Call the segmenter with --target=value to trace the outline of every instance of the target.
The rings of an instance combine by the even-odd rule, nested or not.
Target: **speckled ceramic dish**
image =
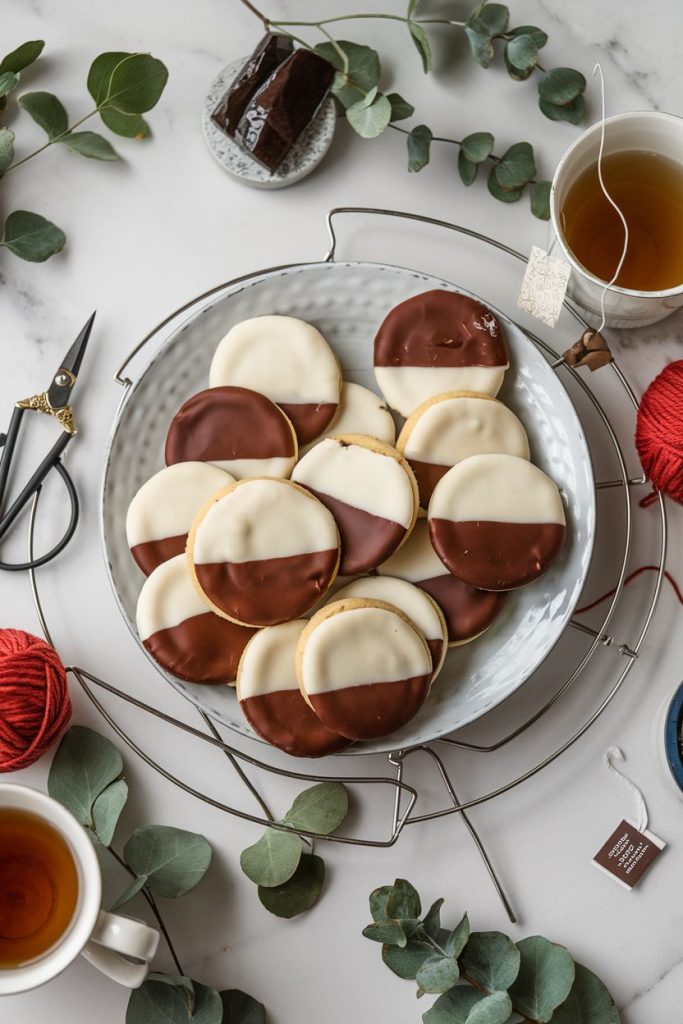
[[[164,434],[178,406],[194,392],[206,387],[210,362],[216,345],[230,327],[248,317],[273,312],[298,317],[316,325],[333,346],[342,366],[344,378],[376,390],[373,368],[373,337],[386,312],[403,300],[432,287],[457,290],[453,284],[405,269],[369,263],[334,262],[297,265],[257,274],[228,288],[218,299],[210,300],[169,336],[126,395],[113,429],[103,481],[102,508],[103,543],[114,593],[134,637],[136,598],[145,579],[130,555],[125,534],[126,511],[131,498],[144,481],[163,466]],[[568,394],[540,351],[504,314],[494,310],[506,328],[511,364],[499,397],[518,415],[529,436],[532,460],[558,483],[567,513],[568,535],[564,549],[546,574],[533,584],[511,594],[499,618],[483,636],[469,644],[449,650],[443,669],[420,713],[403,730],[382,741],[358,745],[361,752],[381,752],[421,744],[452,732],[482,716],[519,688],[550,652],[567,625],[585,582],[592,555],[596,509],[594,480],[584,432]],[[173,686],[217,720],[244,735],[254,736],[241,714],[234,692],[225,687],[191,685],[162,672]]]
[[[272,189],[282,188],[295,183],[310,174],[324,157],[332,142],[336,121],[335,103],[331,95],[326,99],[312,122],[275,172],[269,171],[246,153],[211,121],[211,114],[235,77],[246,61],[246,57],[235,61],[226,66],[214,80],[204,102],[202,117],[203,133],[209,149],[216,160],[230,174],[245,184],[255,188]]]

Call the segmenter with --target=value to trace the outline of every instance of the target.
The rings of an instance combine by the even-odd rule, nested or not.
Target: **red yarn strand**
[[[23,631],[12,629],[0,629],[0,772],[15,771],[33,764],[45,753],[70,720],[71,707],[65,668],[55,650],[43,640]]]
[[[592,602],[575,610],[575,614],[583,614],[593,609],[611,597],[616,593],[617,588],[614,588],[605,593]],[[624,587],[642,574],[649,571],[659,572],[659,566],[646,565],[640,567],[627,576],[624,581]],[[665,570],[664,576],[671,586],[679,603],[683,605],[683,594],[678,584],[674,578],[669,572]]]

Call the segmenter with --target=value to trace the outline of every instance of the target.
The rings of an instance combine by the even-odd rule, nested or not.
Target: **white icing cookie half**
[[[354,575],[374,568],[402,544],[412,529],[417,516],[418,500],[417,484],[408,464],[394,448],[370,437],[350,434],[330,437],[320,442],[303,457],[293,471],[292,479],[303,485],[320,499],[332,513],[339,529],[342,552],[339,572],[344,575]]]
[[[435,395],[451,391],[471,391],[496,396],[509,363],[502,325],[492,311],[472,297],[444,290],[435,289],[407,299],[390,311],[377,332],[374,348],[374,361],[376,380],[390,406],[407,418],[418,405]]]
[[[181,554],[173,557],[159,565],[146,580],[139,595],[136,612],[137,631],[144,647],[159,665],[177,677],[196,683],[231,684],[235,681],[241,655],[254,630],[219,617],[207,607],[198,594],[190,576],[185,555]]]
[[[483,633],[495,620],[507,598],[507,593],[486,591],[471,586],[451,574],[435,552],[430,539],[427,519],[418,520],[406,544],[377,569],[381,577],[394,576],[412,583],[428,594],[441,609],[447,625],[449,646],[457,646],[471,641]]]
[[[194,522],[188,538],[187,554],[193,578],[201,596],[215,612],[243,625],[256,626],[271,625],[301,616],[325,593],[336,576],[339,560],[339,536],[333,516],[324,505],[305,489],[287,480],[276,478],[256,478],[236,482],[215,495],[200,512]]]
[[[437,603],[424,591],[412,583],[396,577],[384,576],[368,576],[356,580],[336,592],[333,600],[343,600],[347,598],[368,598],[384,602],[397,608],[412,621],[425,638],[431,654],[433,666],[432,684],[440,672],[446,655],[448,643],[448,634],[447,625],[443,614]]]
[[[398,439],[397,448],[410,464],[418,483],[421,507],[426,509],[435,486],[451,466],[473,455],[491,453],[509,454],[529,459],[529,446],[526,431],[515,414],[497,399],[469,392],[450,392],[430,399],[417,408],[407,420]]]
[[[292,317],[270,315],[248,319],[233,326],[219,344],[214,355],[210,370],[210,387],[229,385],[252,389],[265,395],[280,406],[292,422],[301,446],[309,443],[321,435],[336,414],[340,398],[341,372],[336,357],[322,334],[312,325]]]
[[[560,551],[566,536],[565,511],[557,486],[543,471],[524,459],[512,455],[488,454],[473,456],[457,464],[437,484],[429,505],[429,533],[435,551],[450,571],[473,586],[488,590],[510,590],[529,584],[543,573]]]
[[[343,382],[338,412],[328,428],[319,440],[335,435],[360,434],[373,437],[389,445],[394,445],[396,438],[396,427],[392,416],[383,399],[374,392],[358,384],[350,382]]]
[[[370,599],[349,598],[326,605],[310,620],[298,640],[296,669],[299,685],[305,698],[319,719],[330,729],[352,740],[376,739],[389,735],[404,725],[417,713],[428,695],[433,668],[431,655],[425,639],[411,620],[394,606]]]
[[[184,552],[188,533],[196,514],[212,495],[235,480],[230,474],[211,464],[191,461],[178,463],[161,470],[143,484],[131,501],[126,518],[127,541],[134,559],[145,575],[149,575],[158,565],[172,557]]]
[[[307,624],[307,619],[297,619],[259,630],[248,643],[241,658],[237,679],[237,694],[242,711],[254,730],[267,742],[293,756],[302,757],[319,757],[336,752],[348,746],[350,741],[328,730],[319,720],[305,700],[299,688],[296,675],[296,649],[301,633]]]

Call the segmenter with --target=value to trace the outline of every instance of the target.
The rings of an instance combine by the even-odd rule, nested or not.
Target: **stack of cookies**
[[[409,299],[390,311],[375,338],[375,373],[385,400],[357,384],[343,381],[335,354],[316,327],[287,316],[261,316],[236,324],[217,345],[206,389],[191,397],[175,414],[167,432],[164,468],[142,486],[131,502],[126,523],[131,554],[146,577],[138,602],[136,627],[147,651],[166,671],[191,682],[235,685],[244,716],[262,738],[292,755],[314,757],[339,751],[354,741],[382,739],[403,726],[418,712],[442,668],[448,647],[473,641],[493,623],[510,591],[530,583],[544,571],[563,545],[566,519],[556,484],[529,461],[529,444],[521,422],[496,396],[509,363],[502,326],[492,312],[468,296],[436,289]],[[404,421],[398,437],[391,409]]]

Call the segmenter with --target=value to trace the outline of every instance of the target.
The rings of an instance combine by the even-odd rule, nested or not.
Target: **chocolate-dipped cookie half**
[[[259,736],[272,745],[295,757],[320,757],[340,751],[349,745],[349,740],[329,730],[317,717],[302,695],[296,678],[296,649],[301,633],[307,624],[307,619],[296,619],[259,630],[248,643],[241,658],[237,679],[237,694],[243,714]]]
[[[376,380],[389,405],[407,418],[418,405],[436,395],[450,391],[472,391],[496,396],[509,363],[503,328],[495,314],[476,299],[459,293],[435,289],[409,298],[391,310],[377,332],[374,347],[374,363]]]
[[[222,618],[210,610],[198,594],[192,581],[184,555],[177,555],[157,567],[146,580],[139,595],[136,612],[137,631],[144,647],[159,665],[177,677],[194,683],[217,684],[232,684],[236,681],[238,666],[243,650],[255,631]]]
[[[339,562],[339,537],[334,518],[324,505],[304,488],[281,478],[255,478],[237,482],[216,494],[196,517],[188,538],[187,555],[192,575],[199,594],[216,613],[243,625],[266,626],[302,616],[326,592],[336,575]]]
[[[303,457],[293,471],[292,478],[318,497],[334,516],[340,533],[342,553],[339,572],[344,575],[352,575],[368,571],[382,562],[405,541],[415,523],[418,509],[417,484],[408,464],[394,448],[375,439],[361,435],[335,435],[320,442]]]
[[[558,488],[544,472],[526,460],[512,455],[489,454],[472,456],[453,467],[437,484],[429,505],[429,528],[431,541],[437,554],[451,572],[472,585],[487,590],[510,590],[530,584],[547,569],[562,548],[566,534],[565,512]]]

